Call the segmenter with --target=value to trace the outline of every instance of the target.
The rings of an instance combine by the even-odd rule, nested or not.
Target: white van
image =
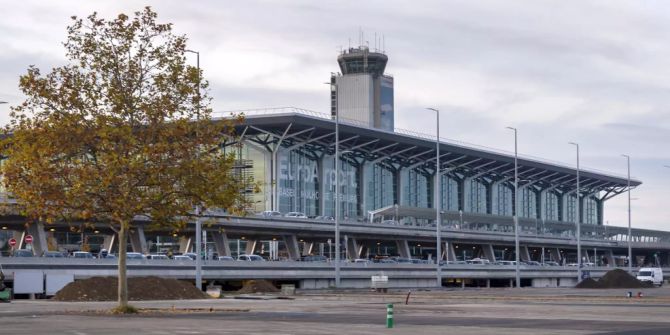
[[[641,268],[637,274],[637,278],[639,281],[652,283],[652,284],[660,287],[663,283],[663,274],[661,268]]]

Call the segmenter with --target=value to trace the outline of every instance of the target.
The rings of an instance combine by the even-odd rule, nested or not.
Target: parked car
[[[258,255],[253,255],[241,254],[243,255],[239,255],[237,258],[238,261],[265,261],[265,259]]]
[[[193,261],[194,259],[188,256],[184,255],[176,255],[172,257],[174,260],[185,261]]]
[[[34,257],[32,250],[24,249],[17,249],[16,251],[15,249],[12,255],[14,257]]]
[[[265,211],[258,213],[259,216],[268,217],[281,217],[282,215],[280,212],[276,211]]]
[[[307,217],[304,213],[300,212],[289,212],[284,215],[284,217],[297,218],[307,218]]]
[[[413,263],[413,259],[409,258],[396,257],[392,259],[397,263],[402,264],[411,264]]]
[[[399,263],[394,260],[395,259],[387,258],[381,258],[377,260],[378,263],[393,264]]]
[[[235,259],[233,257],[229,256],[219,256],[218,259],[220,261],[235,261]]]
[[[169,259],[167,255],[159,254],[152,254],[147,256],[147,259],[154,260],[167,260]]]
[[[493,264],[497,265],[510,266],[514,266],[516,265],[516,261],[512,261],[500,260],[502,261],[497,261]]]
[[[490,261],[486,259],[479,258],[475,258],[466,261],[467,264],[482,265],[489,265],[490,263]]]
[[[140,253],[134,252],[130,252],[126,254],[126,258],[129,260],[142,260],[146,259],[146,256]]]
[[[83,251],[76,251],[72,253],[72,257],[74,258],[87,259],[91,259],[95,257],[89,252]]]
[[[328,258],[324,256],[320,255],[309,255],[302,258],[302,261],[307,262],[327,262],[328,260]]]
[[[535,261],[525,261],[526,265],[531,266],[541,266],[543,265],[539,262]]]
[[[362,263],[366,264],[370,263],[370,260],[368,259],[356,259],[355,258],[354,263]]]
[[[657,286],[662,286],[664,280],[663,273],[661,268],[641,268],[638,273],[636,277],[639,281],[643,282],[647,282]]]
[[[315,219],[318,220],[334,221],[334,218],[331,216],[316,216]]]
[[[63,258],[65,257],[64,253],[57,251],[47,251],[43,253],[42,257],[53,258]]]
[[[446,265],[458,265],[467,264],[467,262],[466,261],[456,260],[454,261],[447,261]]]
[[[553,261],[545,261],[544,264],[546,266],[559,266],[561,265],[557,262]]]
[[[197,254],[193,253],[184,253],[183,256],[186,256],[192,259],[192,260],[196,260],[197,256]]]

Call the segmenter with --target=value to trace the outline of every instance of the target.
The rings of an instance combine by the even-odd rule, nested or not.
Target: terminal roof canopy
[[[238,133],[247,141],[251,141],[271,151],[277,145],[299,151],[316,159],[326,155],[333,155],[335,150],[335,122],[327,115],[294,108],[285,108],[276,110],[264,111],[260,114],[250,113],[246,115],[243,124],[238,126]],[[375,162],[393,170],[404,168],[411,168],[426,175],[435,175],[435,139],[425,135],[394,132],[371,128],[342,120],[339,127],[340,149],[341,158],[355,165],[367,162]],[[500,181],[513,182],[514,172],[514,155],[458,144],[441,142],[440,147],[440,171],[457,179],[468,178],[483,178],[489,181]],[[571,192],[575,190],[576,180],[576,168],[539,160],[520,157],[518,161],[520,185],[540,189],[550,188],[560,192]],[[628,178],[583,169],[580,173],[580,187],[582,194],[600,195],[605,200],[627,190]],[[630,180],[631,188],[642,184],[637,180]]]

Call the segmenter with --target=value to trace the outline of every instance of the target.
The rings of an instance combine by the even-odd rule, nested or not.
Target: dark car
[[[63,258],[65,257],[64,253],[56,251],[46,251],[42,256],[42,257],[53,258]]]
[[[13,257],[34,257],[32,250],[22,249],[18,249],[13,252]]]

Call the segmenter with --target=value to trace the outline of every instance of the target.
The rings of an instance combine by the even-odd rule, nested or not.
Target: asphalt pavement
[[[407,291],[396,291],[386,294],[364,292],[309,292],[294,296],[293,300],[277,299],[272,296],[248,296],[244,299],[236,299],[232,296],[224,299],[175,301],[132,302],[136,307],[150,309],[140,315],[128,316],[110,315],[105,311],[114,306],[113,302],[81,303],[41,300],[20,300],[7,304],[0,304],[0,334],[30,333],[67,334],[239,334],[489,334],[646,334],[670,334],[670,320],[666,317],[670,308],[670,288],[645,289],[642,298],[625,298],[625,290],[527,289],[437,290],[412,292],[406,306]],[[386,306],[389,302],[394,304],[395,328],[386,329]]]

